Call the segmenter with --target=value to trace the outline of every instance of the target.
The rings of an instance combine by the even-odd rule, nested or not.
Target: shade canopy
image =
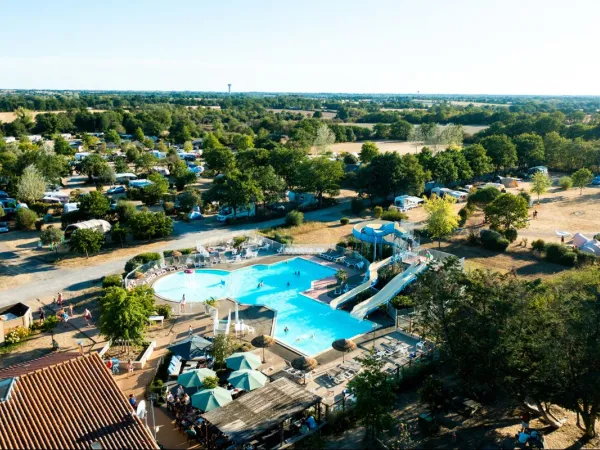
[[[171,351],[185,360],[193,360],[205,356],[207,350],[212,346],[212,342],[199,336],[192,336],[176,343],[167,348]]]
[[[259,388],[265,385],[267,381],[267,377],[259,371],[253,370],[239,370],[233,372],[228,378],[229,383],[231,383],[235,388],[244,390],[249,391]]]
[[[207,368],[200,368],[182,374],[178,376],[177,380],[178,384],[180,384],[185,388],[202,387],[204,379],[208,377],[215,377],[216,373],[212,370]]]
[[[316,359],[304,356],[292,360],[291,364],[293,368],[306,372],[313,370],[317,367],[318,363]]]
[[[221,387],[218,387],[213,389],[205,389],[196,393],[191,396],[191,402],[192,406],[201,410],[207,412],[225,405],[231,402],[232,398],[230,392]]]
[[[261,348],[267,348],[272,346],[275,344],[275,340],[273,337],[266,335],[261,335],[252,339],[251,343],[254,347]]]
[[[339,339],[334,341],[333,340],[332,346],[335,350],[343,352],[346,352],[354,350],[358,347],[357,346],[352,340],[346,339]]]
[[[249,352],[236,352],[226,359],[226,363],[227,367],[233,370],[253,370],[258,368],[262,363],[260,357],[253,353]]]

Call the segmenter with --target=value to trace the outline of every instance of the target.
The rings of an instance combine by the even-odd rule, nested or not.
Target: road
[[[34,281],[12,288],[0,290],[0,307],[19,301],[28,303],[33,300],[54,295],[58,292],[63,292],[68,299],[70,293],[93,286],[105,275],[122,272],[126,261],[139,252],[133,247],[129,256],[109,261],[98,265],[79,268],[66,268],[58,267],[51,270],[40,271],[33,274]],[[186,223],[176,221],[175,236],[153,251],[160,251],[194,247],[199,242],[218,239],[235,232],[266,228],[283,224],[284,218],[257,223],[247,223],[235,226],[219,226],[215,224],[198,222]],[[316,221],[332,221],[340,219],[342,210],[349,208],[346,200],[333,207],[305,213],[305,220]]]

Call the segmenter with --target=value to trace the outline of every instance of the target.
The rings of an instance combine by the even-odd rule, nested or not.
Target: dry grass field
[[[16,114],[13,112],[0,112],[0,122],[5,123],[10,123],[16,119]],[[49,113],[56,114],[62,112],[67,112],[63,110],[58,111],[31,111],[32,118],[35,119],[35,116],[39,114]],[[103,112],[106,110],[95,109],[91,109],[90,112]]]
[[[474,134],[489,127],[485,125],[482,126],[478,125],[463,125],[463,131],[467,134]],[[340,123],[340,125],[353,126],[357,126],[366,128],[373,129],[376,123]],[[440,125],[441,127],[445,127],[447,125]]]
[[[267,109],[275,113],[287,112],[294,113],[298,113],[311,118],[314,113],[314,111],[306,110],[299,110],[279,109]],[[337,112],[322,112],[322,118],[325,119],[332,119],[336,116]]]
[[[413,153],[420,151],[423,146],[419,145],[415,146],[411,142],[403,141],[374,141],[379,148],[381,152],[395,152],[400,154]],[[360,153],[363,142],[348,142],[346,143],[337,143],[329,146],[330,150],[338,154],[343,152],[354,153]],[[316,153],[316,148],[312,147],[312,152]]]

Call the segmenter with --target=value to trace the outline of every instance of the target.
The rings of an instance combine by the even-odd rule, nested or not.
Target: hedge
[[[151,252],[146,253],[142,253],[135,256],[126,262],[125,267],[125,271],[128,273],[140,265],[145,264],[151,261],[157,261],[162,258],[159,253]]]
[[[545,258],[547,261],[571,267],[577,265],[577,254],[567,246],[559,244],[552,243],[546,245],[545,248],[546,255]]]
[[[395,209],[391,209],[383,212],[380,219],[390,221],[399,222],[403,220],[405,220],[409,217],[407,215]]]
[[[491,230],[482,230],[480,233],[481,242],[483,247],[493,251],[504,252],[509,245],[509,241],[505,238],[499,233],[495,231]]]
[[[301,225],[304,221],[304,215],[302,212],[294,210],[295,211],[291,211],[286,215],[285,220],[285,222],[287,226],[297,226]]]

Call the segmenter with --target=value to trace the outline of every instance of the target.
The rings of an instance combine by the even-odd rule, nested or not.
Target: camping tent
[[[580,233],[576,233],[573,237],[573,243],[576,247],[580,248],[584,246],[590,239]]]
[[[595,255],[596,257],[600,257],[600,242],[594,239],[590,240],[579,249],[583,252]]]

